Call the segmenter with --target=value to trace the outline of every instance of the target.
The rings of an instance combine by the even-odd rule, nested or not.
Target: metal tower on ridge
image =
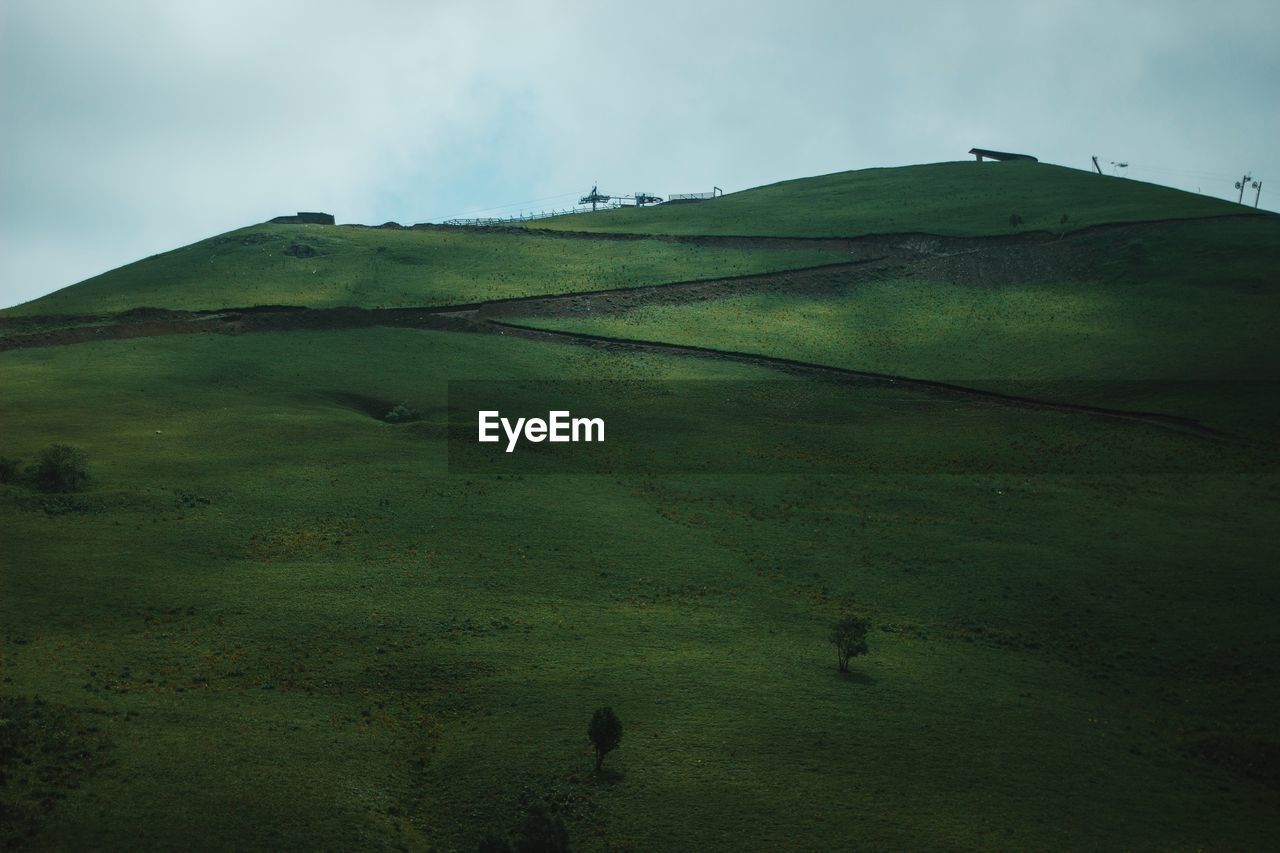
[[[600,194],[598,190],[598,185],[593,185],[591,192],[587,195],[579,198],[579,204],[585,204],[590,203],[592,206],[592,211],[595,211],[598,203],[606,204],[610,202],[612,197],[606,194]]]

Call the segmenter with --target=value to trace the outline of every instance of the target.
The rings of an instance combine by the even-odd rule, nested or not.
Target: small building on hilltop
[[[268,221],[271,224],[312,224],[335,225],[335,217],[331,214],[319,212],[299,212],[294,216],[278,216]]]
[[[989,159],[999,161],[1023,161],[1038,162],[1038,158],[1025,154],[1003,152],[977,148],[972,148],[968,153],[975,155],[977,161],[981,162],[985,159]]]

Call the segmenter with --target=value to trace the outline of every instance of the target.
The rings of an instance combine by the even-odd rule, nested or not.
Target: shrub
[[[54,444],[41,451],[37,462],[28,470],[35,487],[42,491],[63,493],[77,491],[89,478],[86,453],[82,450],[65,444]]]
[[[622,734],[622,725],[620,720],[610,707],[603,707],[594,712],[588,728],[588,735],[596,750],[596,767],[598,771],[602,766],[605,755],[619,745]]]
[[[829,640],[836,648],[839,661],[839,671],[849,672],[849,660],[853,657],[866,654],[868,650],[866,639],[870,625],[868,620],[854,615],[846,615],[833,626]]]
[[[12,459],[5,457],[0,457],[0,484],[14,482],[17,478],[21,461],[20,459]]]
[[[403,402],[396,405],[384,415],[383,420],[389,423],[399,423],[417,420],[418,418],[417,412]]]
[[[1017,213],[1012,213],[1009,219],[1010,226],[1016,228],[1021,226],[1025,220]]]

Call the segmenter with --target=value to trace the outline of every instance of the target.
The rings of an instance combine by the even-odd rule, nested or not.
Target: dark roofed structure
[[[1038,158],[1030,155],[989,150],[977,148],[973,148],[968,152],[974,155],[979,163],[985,159],[990,159],[998,161],[1023,161],[1038,162]]]
[[[335,218],[332,214],[317,212],[298,212],[295,216],[278,216],[270,220],[269,223],[274,224],[320,224],[331,225],[335,224]]]

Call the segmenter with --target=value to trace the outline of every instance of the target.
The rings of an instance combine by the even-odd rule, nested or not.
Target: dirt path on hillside
[[[507,317],[572,316],[619,312],[652,305],[679,304],[714,300],[739,295],[769,293],[832,295],[851,282],[880,280],[907,272],[909,265],[884,256],[774,272],[688,281],[665,284],[495,300],[458,309],[478,319]]]
[[[197,311],[138,308],[115,314],[0,317],[0,351],[175,334],[236,334],[263,331],[354,328],[376,325],[439,327],[440,318],[484,319],[510,317],[599,315],[651,305],[691,303],[749,294],[832,295],[857,284],[911,276],[974,286],[994,286],[1032,276],[1051,275],[1063,281],[1089,276],[1080,261],[1078,247],[1069,241],[1040,244],[1001,240],[983,249],[901,235],[874,244],[874,255],[866,245],[850,253],[849,260],[781,271],[596,290],[495,299],[482,302],[382,309],[349,307],[327,308],[275,305]]]
[[[240,334],[289,331],[328,331],[375,327],[395,327],[516,336],[528,340],[729,361],[825,380],[854,384],[874,384],[929,393],[944,393],[978,402],[1036,410],[1062,412],[1143,424],[1217,440],[1232,440],[1231,436],[1192,419],[1154,413],[1127,411],[1020,396],[925,379],[844,368],[754,353],[563,331],[551,331],[485,316],[487,304],[413,309],[314,309],[278,306],[212,313],[163,312],[165,316],[104,325],[102,317],[86,317],[87,325],[0,337],[0,351],[24,348],[56,346],[97,341],[188,334]]]
[[[54,321],[67,318],[42,317],[43,326],[33,330],[12,331],[0,322],[0,351],[59,346],[100,341],[176,335],[207,334],[235,335],[252,333],[308,330],[325,331],[383,326],[468,331],[471,324],[450,315],[455,306],[394,309],[373,309],[351,308],[316,309],[294,306],[259,306],[251,308],[204,312],[163,311],[147,319],[116,319],[109,315],[69,318],[74,322],[57,325]]]
[[[382,309],[263,306],[190,311],[140,307],[116,314],[0,316],[0,350],[172,334],[268,331],[284,328],[345,328],[379,324],[411,325],[422,321],[419,314],[472,314],[479,318],[523,316],[559,316],[627,310],[644,305],[700,301],[753,292],[777,292],[824,295],[853,284],[897,277],[919,277],[966,286],[997,286],[1033,279],[1069,282],[1102,274],[1088,246],[1079,244],[1078,237],[1101,232],[1137,236],[1154,225],[1261,216],[1274,214],[1241,214],[1234,216],[1101,225],[1063,234],[1036,231],[989,237],[952,237],[915,233],[883,234],[851,238],[810,238],[658,236],[674,242],[755,247],[824,246],[842,251],[847,260],[804,268],[640,286],[490,300],[473,303]],[[567,239],[651,239],[653,235],[599,234],[592,232],[533,231]],[[497,233],[529,233],[530,229],[487,229]],[[451,230],[457,226],[413,226]]]
[[[818,293],[833,287],[833,274],[865,265],[867,278],[882,278],[889,267],[878,257],[869,261],[847,261],[770,273],[740,275],[661,284],[491,300],[482,302],[378,309],[352,307],[318,308],[280,305],[193,311],[143,308],[112,314],[0,317],[0,351],[152,336],[208,333],[235,334],[270,331],[343,329],[380,325],[422,328],[460,328],[460,321],[493,317],[571,314],[597,306],[631,307],[645,304],[713,299],[736,293],[769,290]]]
[[[597,315],[625,311],[647,305],[697,302],[753,293],[832,294],[863,283],[903,277],[920,277],[967,286],[987,287],[1033,279],[1061,281],[1088,279],[1097,275],[1096,263],[1072,236],[1101,229],[1139,232],[1152,223],[1129,223],[1085,229],[1070,235],[1018,234],[992,238],[948,238],[916,234],[883,235],[831,242],[847,250],[850,260],[807,268],[625,288],[491,300],[477,303],[385,309],[267,306],[209,311],[181,311],[141,308],[115,314],[0,318],[0,351],[168,335],[201,334],[238,334],[303,330],[321,331],[385,326],[460,332],[508,334],[527,339],[735,361],[834,381],[884,384],[927,392],[944,392],[982,402],[1136,422],[1214,439],[1231,437],[1189,418],[1043,400],[922,379],[843,368],[746,352],[542,329],[511,322],[511,318]],[[704,238],[710,240],[763,240],[777,246],[775,238]],[[647,239],[647,235],[613,235],[620,239]]]
[[[555,331],[496,320],[481,321],[500,334],[517,336],[525,339],[578,344],[603,349],[614,349],[730,361],[773,369],[792,374],[856,384],[872,384],[928,392],[942,392],[976,401],[1027,409],[1087,415],[1112,420],[1122,420],[1160,427],[1214,440],[1229,440],[1233,437],[1193,419],[1157,413],[1129,411],[1088,405],[1059,402],[980,389],[956,384],[891,374],[857,370],[754,353],[564,331]]]

